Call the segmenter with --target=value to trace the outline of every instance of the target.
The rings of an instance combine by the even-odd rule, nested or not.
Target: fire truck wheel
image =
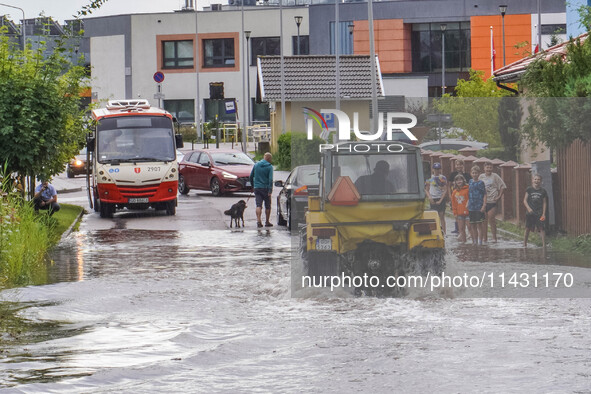
[[[215,178],[212,178],[210,185],[210,190],[211,188],[212,195],[217,197],[222,195],[220,183],[218,179],[214,177]]]
[[[175,215],[176,211],[176,205],[177,201],[176,199],[171,201],[166,202],[166,214],[170,216]]]

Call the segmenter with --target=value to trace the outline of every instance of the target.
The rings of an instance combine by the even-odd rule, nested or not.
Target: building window
[[[226,109],[225,102],[234,100],[233,98],[229,98],[224,100],[212,99],[204,99],[204,118],[206,122],[210,122],[214,120],[218,115],[218,121],[224,123],[236,123],[236,113],[227,114]]]
[[[255,98],[251,98],[252,120],[254,122],[266,122],[266,123],[270,122],[270,115],[269,104],[266,102],[261,103],[257,103]]]
[[[439,22],[429,24],[413,24],[411,37],[412,59],[413,72],[436,72],[441,71],[442,65],[441,50],[442,52],[442,34]],[[470,42],[470,22],[460,22],[458,23],[447,23],[447,28],[445,32],[445,67],[446,71],[468,71],[471,65]]]
[[[251,39],[251,65],[257,65],[257,56],[276,55],[280,55],[280,37],[256,37]]]
[[[304,36],[300,35],[300,55],[309,55],[309,36],[307,35]],[[293,55],[297,55],[298,53],[298,49],[297,42],[298,36],[292,36],[292,46],[293,50],[292,51]]]
[[[566,34],[566,24],[542,24],[541,29],[541,34],[544,35],[551,35]]]
[[[190,99],[185,100],[164,100],[164,109],[169,112],[176,117],[179,123],[195,123],[195,117],[194,112],[195,108],[194,100]]]
[[[353,34],[349,33],[349,25],[353,25],[353,21],[343,21],[339,23],[339,28],[340,42],[339,53],[342,55],[353,54]],[[330,54],[335,54],[335,23],[330,21]]]
[[[183,40],[181,41],[163,41],[162,45],[163,50],[162,69],[173,69],[192,68],[194,67],[193,48],[193,40]]]
[[[203,60],[203,68],[227,67],[235,65],[234,46],[234,38],[222,38],[220,39],[207,39],[203,40],[204,55]]]

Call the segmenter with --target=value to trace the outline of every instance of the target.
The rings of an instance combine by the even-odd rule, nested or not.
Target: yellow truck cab
[[[305,271],[310,276],[350,275],[355,276],[371,275],[385,280],[389,276],[413,274],[440,274],[444,267],[445,242],[437,212],[425,210],[424,173],[420,150],[417,146],[400,142],[382,142],[378,143],[344,142],[322,151],[320,170],[320,186],[315,196],[310,193],[305,228],[300,232]],[[377,289],[361,288],[362,292],[378,295],[387,294],[390,289],[386,286]]]

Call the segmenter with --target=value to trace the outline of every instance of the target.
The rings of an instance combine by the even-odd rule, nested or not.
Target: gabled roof
[[[528,66],[533,62],[539,59],[549,60],[552,56],[557,55],[566,56],[567,44],[576,40],[579,39],[583,42],[588,37],[588,32],[568,41],[555,45],[542,52],[539,52],[531,56],[519,60],[494,71],[493,76],[493,80],[496,82],[517,82],[525,72]]]
[[[310,55],[306,56],[284,56],[285,101],[321,101],[334,100],[336,96],[336,88],[335,55]],[[371,67],[369,55],[342,55],[340,59],[340,87],[341,99],[371,99]],[[260,56],[258,60],[258,84],[262,101],[281,101],[280,66],[280,56]],[[376,55],[377,95],[384,96],[384,91],[378,59]]]

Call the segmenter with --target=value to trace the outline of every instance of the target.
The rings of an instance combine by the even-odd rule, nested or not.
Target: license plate
[[[316,244],[316,250],[331,250],[332,248],[332,243],[331,239],[317,239]]]
[[[250,187],[251,185],[251,184],[248,180],[245,184],[245,187]]]
[[[149,202],[149,198],[129,198],[128,201],[128,203],[147,203]]]

